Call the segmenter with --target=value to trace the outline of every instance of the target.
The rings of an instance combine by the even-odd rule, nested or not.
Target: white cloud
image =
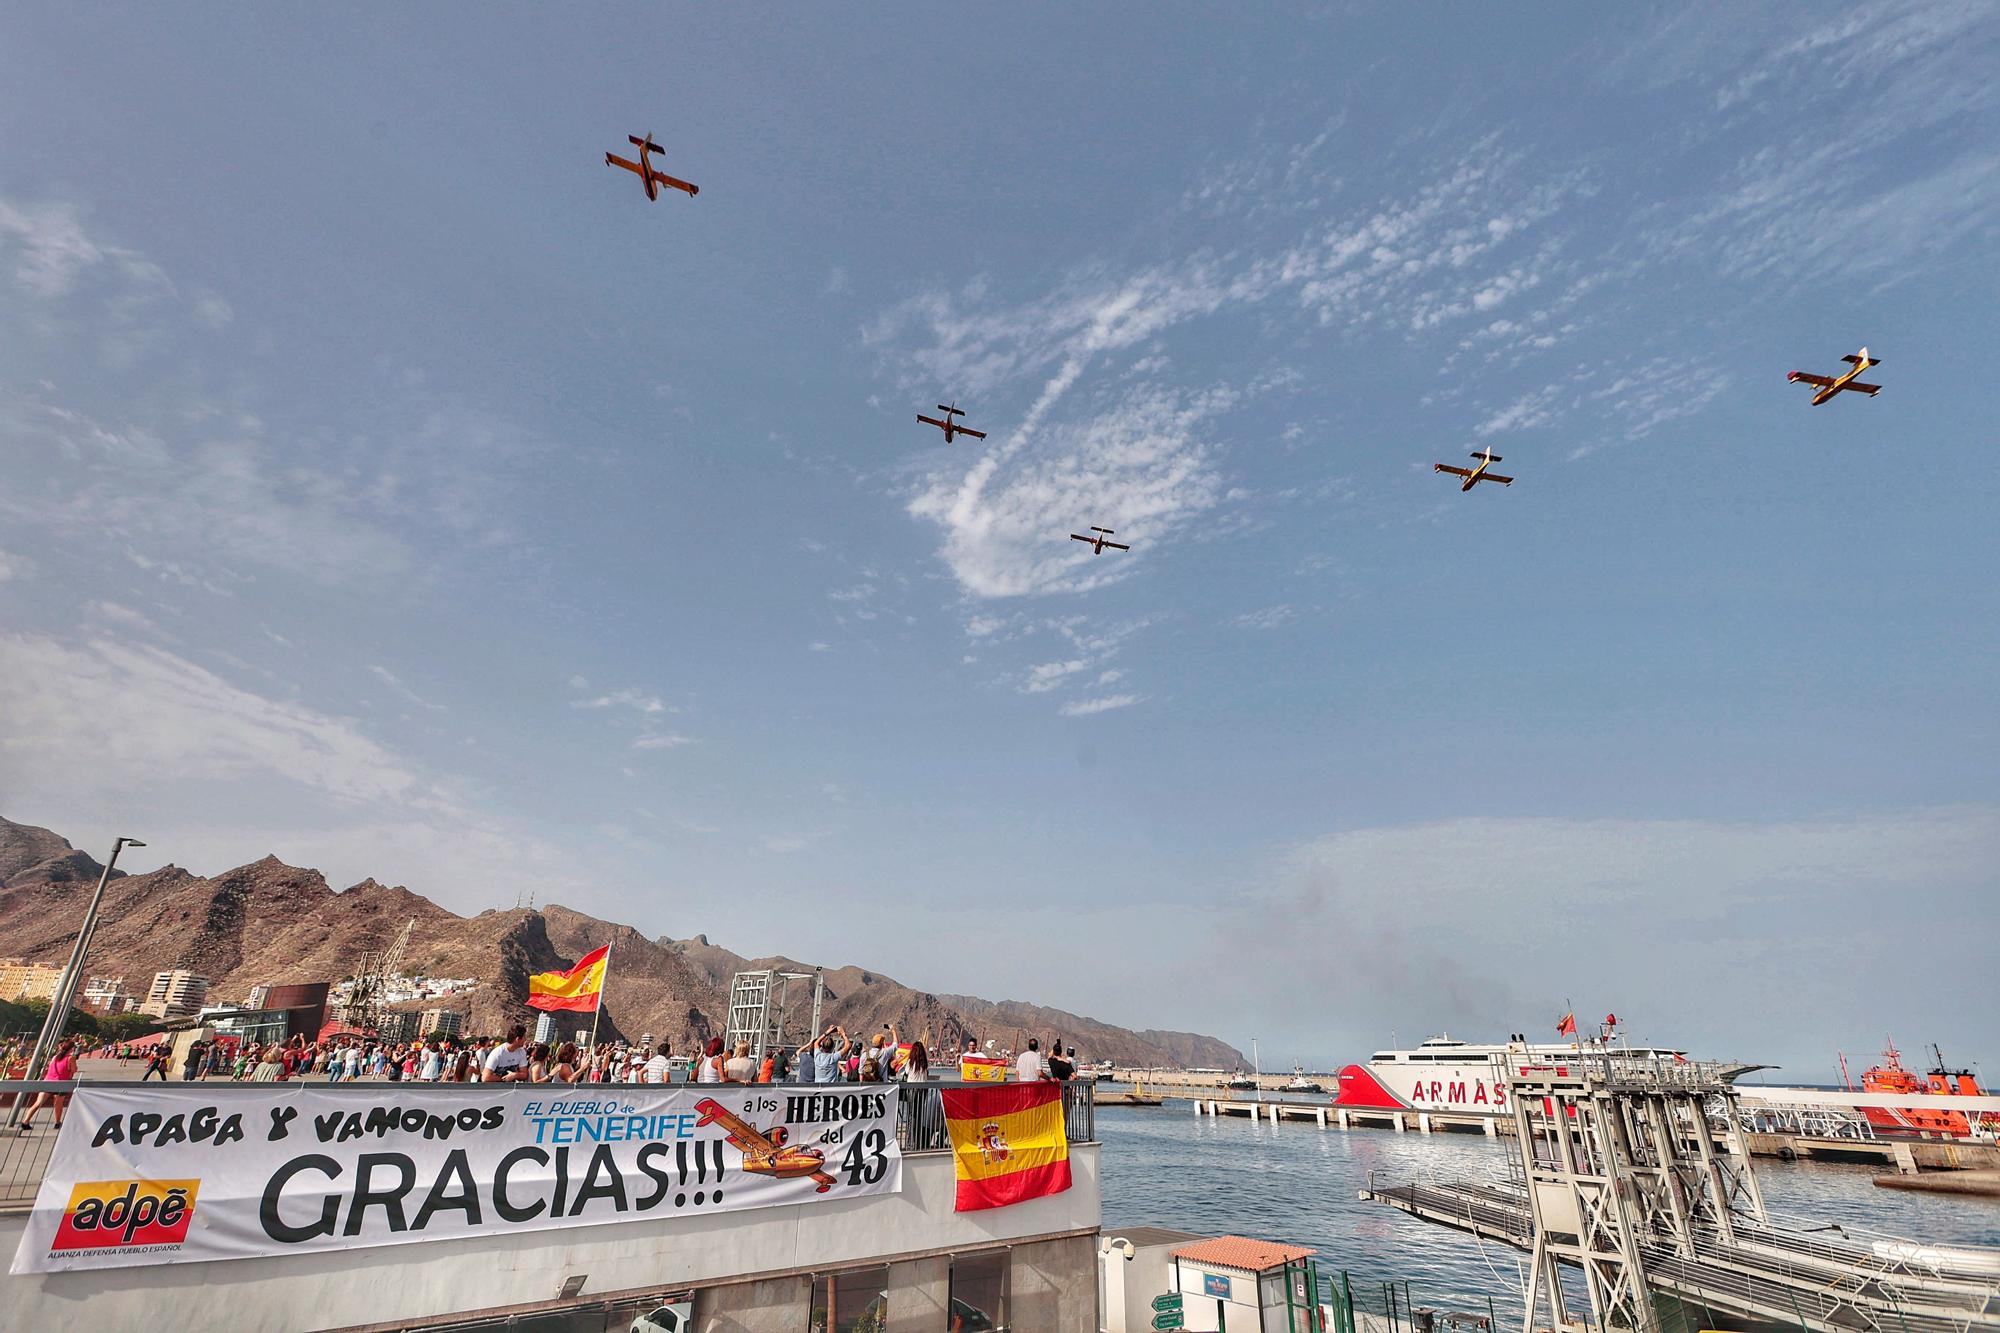
[[[25,558],[0,549],[0,584],[25,575],[29,568]]]
[[[1131,706],[1143,702],[1144,696],[1128,693],[1123,693],[1086,700],[1073,700],[1063,705],[1059,710],[1062,716],[1088,716]]]
[[[101,639],[74,645],[39,635],[0,635],[0,713],[9,719],[0,746],[19,774],[34,773],[36,787],[52,791],[97,786],[97,772],[123,774],[140,786],[165,774],[208,781],[227,779],[277,780],[314,789],[340,802],[450,809],[452,804],[400,757],[366,736],[352,723],[294,703],[272,700],[237,688],[191,661],[163,650]]]
[[[634,739],[631,743],[632,749],[647,750],[677,748],[695,743],[694,738],[677,733],[668,732],[647,734]]]
[[[66,294],[79,272],[102,261],[105,253],[87,236],[74,205],[47,201],[14,203],[0,198],[0,239],[12,253],[15,281],[38,297],[53,298]]]
[[[431,711],[445,711],[445,706],[430,701],[420,696],[387,668],[374,664],[368,664],[365,669],[383,683],[390,691],[406,701]]]
[[[1479,1036],[1553,1023],[1567,997],[1584,1009],[1627,1015],[1646,1038],[1692,1044],[1709,1054],[1769,1059],[1785,1053],[1786,1034],[1759,1021],[1760,1013],[1812,1013],[1853,1038],[1950,1009],[1947,980],[1906,995],[1852,986],[1853,959],[1937,946],[1934,969],[1941,979],[1981,966],[1991,929],[1937,938],[1939,914],[1991,924],[2000,865],[2000,806],[1962,807],[1766,822],[1689,819],[1460,818],[1336,833],[1293,848],[1266,886],[1223,910],[1280,917],[1289,923],[1269,977],[1337,949],[1343,963],[1332,1002],[1357,1049],[1387,1037],[1464,1027]],[[1831,1066],[1831,1048],[1812,1052],[1814,1069]],[[1746,996],[1773,997],[1746,1010]]]
[[[1082,658],[1073,660],[1044,663],[1030,668],[1021,689],[1026,693],[1039,693],[1059,688],[1069,677],[1089,669],[1090,663]]]
[[[1041,437],[1021,436],[1009,448],[992,451],[966,470],[939,469],[909,502],[909,512],[940,528],[943,557],[963,590],[974,597],[991,598],[1083,591],[1124,577],[1142,558],[1147,541],[1159,541],[1219,502],[1223,489],[1214,446],[1204,436],[1211,419],[1236,401],[1230,393],[1183,394],[1143,387],[1087,420],[1048,427]],[[1096,556],[1068,534],[1093,524],[1115,528],[1134,551]]]
[[[1270,630],[1278,628],[1298,617],[1297,609],[1288,604],[1277,604],[1237,615],[1231,622],[1237,628],[1257,630]]]
[[[629,709],[644,715],[656,715],[679,710],[670,708],[658,695],[631,688],[626,688],[572,701],[570,706],[579,709]],[[579,677],[572,680],[573,685],[580,681]]]

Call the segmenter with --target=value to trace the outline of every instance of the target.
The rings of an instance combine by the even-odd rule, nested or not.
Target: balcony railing
[[[333,1083],[309,1077],[278,1084],[213,1080],[164,1084],[146,1090],[166,1104],[193,1099],[209,1101],[289,1090],[378,1099],[391,1090],[398,1100],[465,1093],[481,1085],[373,1080]],[[32,1134],[17,1134],[6,1123],[9,1115],[0,1114],[0,1212],[24,1210],[32,1205],[56,1143],[52,1107],[46,1106],[36,1113],[37,1125]],[[951,1148],[939,1092],[951,1088],[992,1088],[1001,1084],[946,1082],[888,1084],[898,1092],[898,1141],[905,1153],[946,1152]],[[1095,1142],[1094,1087],[1089,1081],[1062,1084],[1066,1136],[1071,1143]],[[39,1093],[72,1094],[80,1085],[74,1081],[9,1081],[0,1081],[0,1113],[18,1100],[25,1107]],[[827,1087],[858,1088],[872,1085],[757,1085],[784,1091],[823,1090]],[[92,1082],[91,1086],[135,1091],[143,1087],[124,1080]],[[583,1088],[627,1086],[585,1084]]]

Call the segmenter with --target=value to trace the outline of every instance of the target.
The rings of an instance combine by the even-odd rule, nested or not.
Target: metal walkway
[[[1953,1265],[1952,1258],[1969,1252],[1916,1246],[1884,1253],[1779,1230],[1738,1225],[1735,1246],[1726,1245],[1716,1233],[1696,1234],[1694,1255],[1684,1254],[1668,1239],[1640,1243],[1651,1284],[1692,1306],[1719,1313],[1829,1330],[1881,1330],[1885,1333],[1951,1333],[2000,1328],[2000,1273]],[[1365,1189],[1360,1197],[1392,1206],[1413,1216],[1532,1251],[1533,1224],[1526,1196],[1491,1186],[1464,1184],[1406,1184]]]

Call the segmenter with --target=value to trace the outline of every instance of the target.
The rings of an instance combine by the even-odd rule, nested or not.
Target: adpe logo
[[[147,1179],[80,1183],[75,1186],[51,1246],[51,1252],[174,1245],[184,1243],[193,1215],[200,1180],[151,1181]]]

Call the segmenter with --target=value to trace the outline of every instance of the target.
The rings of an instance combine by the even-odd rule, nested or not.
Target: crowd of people
[[[58,1047],[41,1076],[61,1081],[77,1077],[77,1058],[85,1053],[147,1064],[140,1081],[358,1081],[447,1083],[508,1082],[575,1084],[704,1084],[920,1082],[960,1077],[959,1063],[934,1064],[930,1032],[905,1042],[893,1021],[859,1039],[836,1023],[795,1049],[777,1047],[754,1059],[749,1041],[727,1047],[720,1037],[692,1042],[686,1056],[675,1058],[673,1042],[530,1043],[525,1026],[515,1025],[504,1037],[394,1041],[350,1032],[256,1044],[211,1038],[193,1040],[178,1054],[169,1042],[110,1044],[86,1051],[85,1043],[68,1039]],[[968,1035],[959,1058],[1004,1064],[1016,1081],[1069,1081],[1077,1071],[1075,1048],[1053,1039],[1045,1050],[1037,1037],[1007,1063]],[[48,1105],[59,1128],[68,1096],[39,1093],[20,1128],[28,1133],[39,1110]],[[25,1062],[26,1052],[0,1048],[0,1068]]]

